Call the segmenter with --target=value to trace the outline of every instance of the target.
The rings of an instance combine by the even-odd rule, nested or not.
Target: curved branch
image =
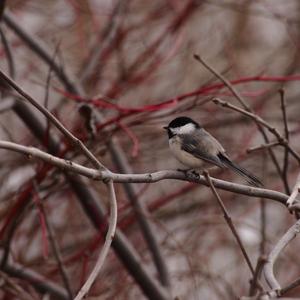
[[[300,172],[296,180],[296,182],[294,186],[293,190],[287,201],[287,206],[290,208],[292,208],[293,205],[296,200],[297,195],[298,196],[300,188]]]
[[[76,296],[73,300],[79,300],[83,299],[90,289],[95,280],[98,275],[103,264],[108,254],[113,238],[115,234],[117,221],[117,204],[115,192],[112,180],[107,183],[109,191],[110,198],[109,196],[110,202],[110,214],[109,227],[106,235],[105,242],[101,250],[100,254],[92,272],[89,277]]]
[[[199,183],[208,186],[207,181],[204,176],[195,176],[188,174],[187,175],[182,172],[173,170],[164,170],[151,173],[137,174],[119,174],[106,170],[102,171],[90,168],[88,168],[74,162],[57,157],[33,147],[28,147],[14,143],[5,141],[0,141],[0,148],[6,149],[21,153],[30,156],[28,158],[35,157],[40,159],[65,171],[69,171],[97,180],[111,180],[116,183],[122,183],[126,182],[135,183],[152,183],[167,179],[173,179],[182,180]],[[275,191],[261,188],[257,188],[239,184],[224,181],[219,179],[211,178],[214,185],[217,188],[252,197],[265,198],[279,202],[285,206],[288,196],[282,193]]]
[[[283,236],[278,242],[275,246],[271,252],[268,257],[268,260],[264,267],[264,275],[267,282],[270,288],[277,293],[281,289],[280,285],[275,277],[273,268],[274,264],[278,257],[280,253],[296,236],[300,231],[300,220],[298,220]]]

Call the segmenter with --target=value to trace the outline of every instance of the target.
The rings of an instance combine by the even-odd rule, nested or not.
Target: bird
[[[243,177],[250,185],[257,187],[262,187],[263,185],[259,178],[258,178],[247,170],[231,160],[223,147],[215,137],[214,137],[202,127],[199,123],[188,117],[184,116],[180,116],[172,120],[167,126],[163,127],[167,132],[169,140],[169,147],[175,158],[190,169],[196,169],[203,168],[204,162],[217,166],[223,169],[227,168],[232,170],[239,175]]]

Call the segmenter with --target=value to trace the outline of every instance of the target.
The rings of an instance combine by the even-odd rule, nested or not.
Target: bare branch
[[[299,173],[297,178],[292,192],[287,201],[287,205],[290,209],[293,206],[294,202],[295,202],[300,190],[300,173]]]
[[[97,180],[112,180],[117,183],[127,182],[144,183],[155,182],[167,179],[174,179],[195,182],[208,186],[207,180],[202,176],[193,176],[187,175],[182,172],[173,170],[165,170],[152,173],[136,174],[120,174],[107,171],[102,171],[85,167],[71,161],[59,158],[33,147],[26,147],[12,142],[0,141],[0,148],[6,149],[21,153],[29,156],[38,158],[65,171],[69,171]],[[236,193],[247,195],[251,197],[265,198],[277,201],[285,205],[288,198],[288,196],[282,193],[276,191],[228,182],[221,180],[212,178],[212,181],[215,187],[218,188]]]
[[[254,152],[259,150],[263,150],[274,147],[280,145],[281,145],[277,140],[276,142],[272,142],[265,144],[260,144],[262,145],[252,147],[247,149],[247,153],[249,153]]]
[[[8,42],[4,33],[1,27],[0,29],[0,35],[4,50],[5,51],[8,63],[8,67],[10,76],[13,78],[15,78],[15,65],[11,49],[9,42]]]
[[[280,89],[279,93],[280,93],[281,108],[283,117],[283,120],[285,132],[285,138],[288,144],[289,140],[289,133],[287,117],[286,108],[285,97],[285,93],[283,89]],[[282,172],[283,174],[285,189],[287,194],[290,194],[290,188],[288,182],[288,167],[289,155],[288,157],[289,152],[287,147],[285,147],[284,152],[284,156]]]
[[[100,169],[105,169],[105,168],[97,159],[87,148],[82,142],[73,135],[70,131],[66,129],[58,119],[45,108],[42,106],[27,93],[20,87],[10,78],[1,71],[0,72],[0,77],[1,81],[7,84],[35,107],[49,120],[76,146],[78,146],[88,159],[92,162],[94,166]]]
[[[64,289],[43,276],[33,271],[15,263],[13,264],[8,264],[4,267],[3,271],[12,276],[18,278],[25,280],[31,284],[35,289],[43,293],[48,293],[52,295],[57,299],[65,300],[69,300],[68,294],[66,293],[65,289]]]
[[[279,255],[283,250],[296,236],[300,231],[300,220],[298,220],[283,236],[277,243],[271,252],[268,257],[268,260],[264,267],[264,275],[267,282],[270,288],[279,295],[280,295],[280,291],[281,287],[276,278],[275,277],[273,268],[276,261]]]
[[[49,239],[54,256],[57,262],[58,268],[60,272],[63,282],[68,293],[69,299],[73,299],[73,296],[71,287],[67,272],[63,263],[63,259],[62,259],[60,251],[59,246],[55,238],[55,234],[53,230],[52,225],[49,220],[45,211],[44,205],[39,196],[39,189],[36,181],[34,181],[34,187],[36,191],[37,205],[43,215],[45,222],[48,239]]]
[[[293,282],[289,284],[285,287],[280,290],[280,295],[284,295],[285,294],[291,290],[299,286],[300,284],[300,278],[297,278],[297,279],[293,281]]]
[[[29,294],[25,289],[21,288],[21,286],[16,284],[16,282],[11,279],[8,275],[1,271],[0,272],[0,277],[5,284],[4,285],[2,281],[1,284],[1,288],[2,290],[6,290],[10,293],[11,293],[19,299],[22,300],[32,300],[32,295]]]
[[[102,248],[99,256],[93,270],[89,276],[89,277],[76,296],[73,300],[79,300],[83,299],[90,289],[95,280],[99,273],[104,263],[105,259],[108,254],[111,244],[115,234],[117,221],[117,204],[115,192],[112,180],[107,182],[109,192],[111,205],[110,208],[110,214],[109,227],[106,235],[105,242]]]
[[[258,259],[256,266],[254,275],[251,281],[250,289],[249,294],[251,296],[253,296],[254,295],[256,290],[257,290],[257,287],[262,291],[261,285],[259,285],[257,284],[259,277],[260,279],[261,272],[263,268],[263,267],[267,260],[265,256],[260,256]]]
[[[249,112],[243,109],[229,103],[218,98],[213,98],[212,101],[216,104],[231,109],[240,113],[254,120],[260,124],[265,127],[273,134],[274,134],[280,144],[288,149],[289,151],[300,164],[300,158],[299,154],[292,149],[289,145],[286,139],[282,137],[275,127],[272,126],[256,114]]]
[[[195,54],[194,53],[194,58],[199,62],[205,67],[219,79],[223,82],[226,87],[227,87],[240,103],[242,106],[248,110],[250,110],[250,108],[247,103],[246,103],[242,97],[228,80],[212,67],[202,58],[199,55]]]
[[[220,206],[223,213],[224,218],[228,225],[240,248],[241,250],[245,260],[251,272],[253,277],[255,276],[255,272],[248,255],[242,242],[235,228],[231,218],[221,198],[217,192],[212,181],[210,176],[209,175],[208,171],[204,171],[204,175],[219,205]]]
[[[5,24],[17,34],[20,38],[24,40],[31,49],[38,55],[42,58],[42,60],[50,66],[58,77],[65,85],[70,92],[77,94],[81,91],[80,87],[76,86],[70,78],[70,75],[67,75],[63,68],[62,68],[53,61],[52,56],[48,51],[46,46],[42,42],[37,40],[36,38],[32,38],[32,36],[24,30],[24,26],[19,25],[12,14],[7,11],[3,14],[3,20]]]

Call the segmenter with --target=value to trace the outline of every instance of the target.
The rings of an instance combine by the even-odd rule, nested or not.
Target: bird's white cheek
[[[169,145],[172,152],[176,158],[178,160],[184,165],[193,168],[199,168],[199,167],[203,166],[203,161],[194,157],[194,156],[185,151],[184,152],[181,148],[181,144],[177,137],[173,137],[173,138],[169,140]]]

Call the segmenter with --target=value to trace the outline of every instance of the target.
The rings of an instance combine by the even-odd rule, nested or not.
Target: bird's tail
[[[220,159],[225,166],[231,169],[238,174],[246,179],[247,182],[253,186],[258,187],[263,187],[263,185],[261,181],[254,175],[247,170],[243,168],[237,164],[231,161],[230,159],[223,155],[221,155]]]

